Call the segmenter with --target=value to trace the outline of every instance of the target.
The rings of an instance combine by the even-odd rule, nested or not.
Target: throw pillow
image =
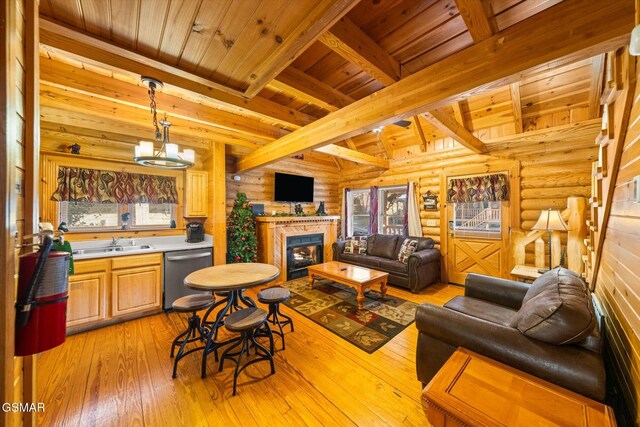
[[[596,318],[589,289],[579,276],[572,272],[563,268],[557,268],[540,276],[532,285],[525,296],[522,306],[513,319],[511,325],[525,335],[555,345],[575,343],[581,341],[591,333],[596,323]]]
[[[365,255],[367,248],[367,236],[355,236],[346,240],[344,251],[344,253],[351,254],[360,254]]]
[[[418,240],[405,238],[398,254],[398,260],[406,264],[408,263],[409,256],[415,252],[418,244]]]

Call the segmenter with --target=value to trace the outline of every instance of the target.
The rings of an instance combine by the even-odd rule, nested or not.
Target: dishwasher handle
[[[211,257],[212,253],[210,252],[208,253],[204,253],[192,255],[188,255],[171,257],[167,257],[167,261],[178,261],[192,259],[207,257]]]

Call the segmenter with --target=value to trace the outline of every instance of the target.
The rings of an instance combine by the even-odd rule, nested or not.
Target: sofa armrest
[[[565,345],[559,346],[528,338],[516,329],[486,321],[463,313],[427,303],[419,306],[416,313],[416,325],[420,332],[453,347],[460,346],[553,383],[577,392],[599,401],[603,401],[605,396],[605,373],[602,358],[596,353],[574,345]],[[429,349],[417,349],[420,352]]]
[[[332,244],[333,258],[334,262],[338,260],[338,255],[343,253],[346,243],[346,241],[342,240],[338,240]]]
[[[414,263],[417,265],[423,265],[428,264],[435,261],[439,261],[441,257],[441,252],[437,249],[425,249],[414,253],[409,256],[408,263],[410,264]]]
[[[530,287],[530,285],[514,281],[477,274],[468,274],[465,283],[465,296],[483,300],[504,306],[512,308],[517,310],[521,307],[523,298]]]

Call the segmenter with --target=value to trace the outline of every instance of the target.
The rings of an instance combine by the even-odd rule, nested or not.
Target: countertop
[[[117,252],[74,254],[72,259],[79,260],[105,258],[163,252],[209,248],[213,248],[213,239],[211,235],[205,235],[205,241],[197,243],[186,243],[186,236],[180,235],[176,236],[150,237],[145,238],[123,239],[118,242],[118,246],[126,247],[133,246],[149,245],[152,248]],[[66,239],[71,243],[72,250],[88,249],[106,247],[111,246],[112,239],[73,242],[73,236],[66,235]]]

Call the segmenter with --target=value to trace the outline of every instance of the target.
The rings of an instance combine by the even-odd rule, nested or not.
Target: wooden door
[[[498,202],[500,207],[500,231],[496,233],[490,233],[456,230],[454,223],[456,205],[451,202],[447,208],[447,224],[449,224],[447,243],[447,267],[449,283],[464,284],[467,274],[475,273],[497,277],[508,277],[509,237],[509,226],[510,210],[507,202]]]
[[[186,172],[185,217],[207,217],[208,201],[208,173],[205,171],[192,171],[190,170]]]
[[[107,315],[106,284],[106,272],[98,272],[100,273],[82,274],[70,276],[69,281],[69,295],[67,311],[67,327],[72,327],[90,323],[105,319]]]
[[[161,289],[162,285],[161,266],[156,266],[142,267],[118,270],[112,271],[112,306],[111,308],[113,317],[161,308]]]

